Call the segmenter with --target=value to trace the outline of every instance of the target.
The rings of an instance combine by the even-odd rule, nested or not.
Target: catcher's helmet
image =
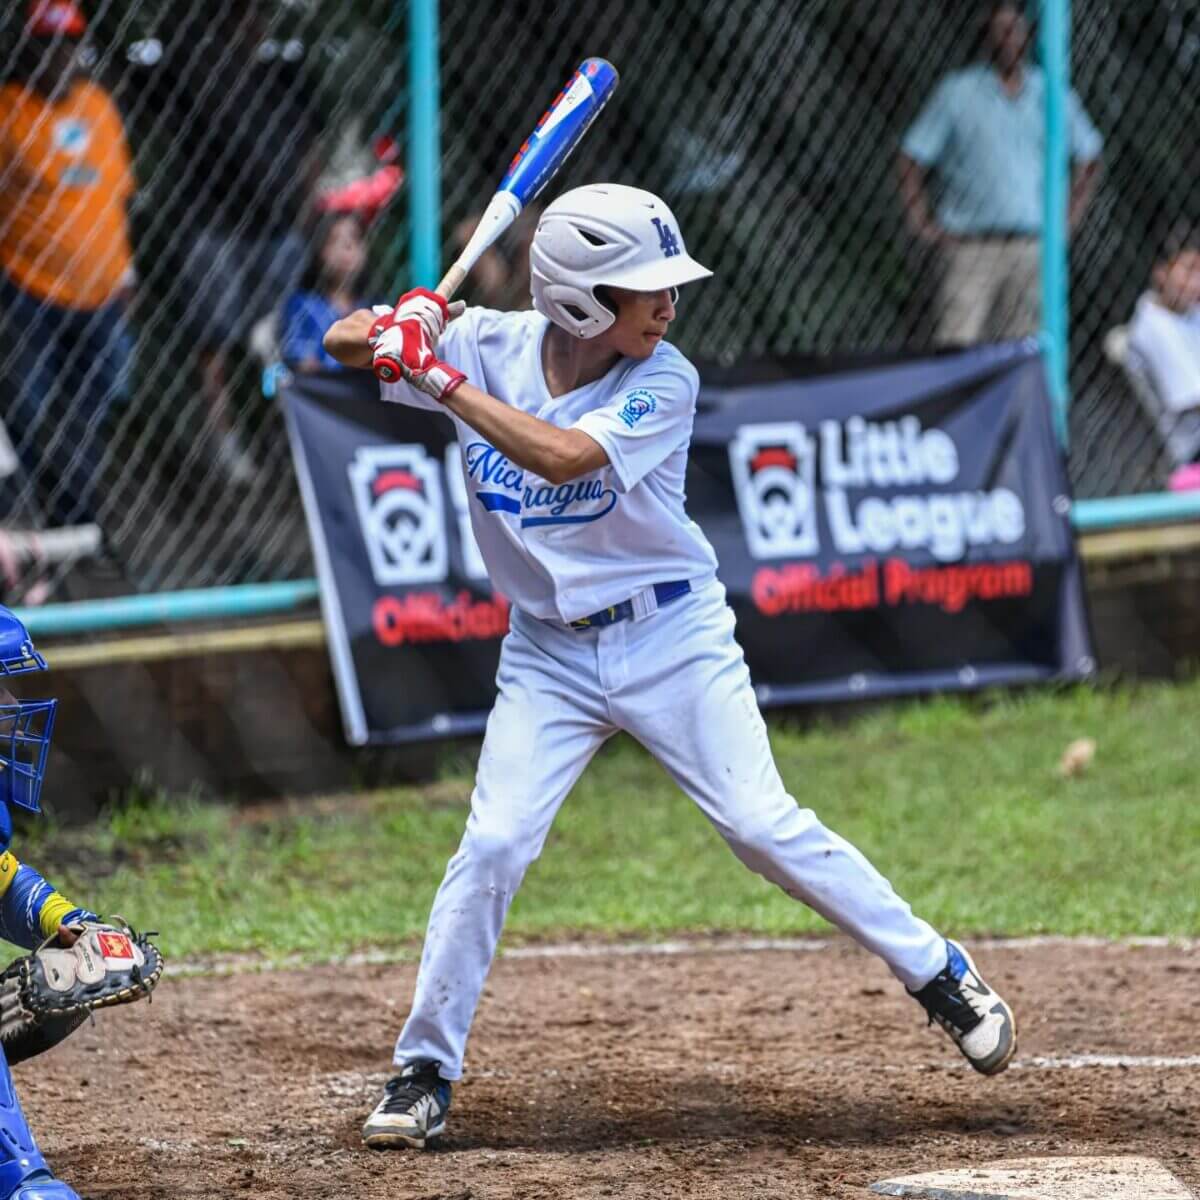
[[[11,839],[11,822],[7,806],[13,804],[34,812],[40,811],[39,799],[45,771],[57,700],[19,700],[8,691],[4,677],[44,671],[47,667],[45,660],[35,649],[27,629],[11,610],[0,605],[0,798],[4,803],[0,808],[0,850],[5,849]]]
[[[585,340],[600,335],[614,323],[615,313],[596,296],[596,288],[606,286],[649,292],[674,288],[713,274],[688,254],[674,216],[662,199],[642,189],[616,184],[598,184],[571,189],[549,205],[541,217],[530,250],[531,277],[534,308],[560,327]]]

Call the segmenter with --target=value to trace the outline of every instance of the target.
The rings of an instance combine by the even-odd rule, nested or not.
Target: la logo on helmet
[[[678,239],[671,227],[663,222],[661,218],[656,217],[651,219],[658,232],[660,248],[662,249],[664,257],[671,257],[681,254],[681,249]]]

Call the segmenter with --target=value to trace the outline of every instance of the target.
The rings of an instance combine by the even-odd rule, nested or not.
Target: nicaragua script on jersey
[[[486,442],[478,441],[467,444],[464,454],[467,476],[479,484],[476,497],[487,511],[523,514],[520,523],[522,528],[561,524],[584,523],[599,520],[613,509],[617,501],[617,492],[595,476],[556,485],[548,484],[526,485],[523,470],[515,465],[500,451]]]

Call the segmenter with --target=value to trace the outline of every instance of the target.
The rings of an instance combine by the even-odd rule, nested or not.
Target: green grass
[[[1183,685],[1036,693],[971,701],[942,699],[896,706],[852,722],[805,731],[776,724],[771,736],[782,775],[797,799],[866,852],[922,914],[944,929],[965,933],[1195,934],[1200,931],[1200,780],[1197,751],[1200,681]],[[467,811],[472,763],[458,763],[431,785],[249,811],[156,798],[131,799],[89,829],[27,828],[14,849],[77,900],[161,930],[164,950],[172,956],[241,951],[324,955],[366,947],[416,946],[445,863],[456,847]],[[749,930],[780,935],[819,930],[822,921],[743,868],[656,763],[623,738],[598,757],[566,803],[511,912],[511,938]],[[1083,776],[1062,780],[1054,770],[1068,741],[1087,735],[1099,743],[1095,763]]]

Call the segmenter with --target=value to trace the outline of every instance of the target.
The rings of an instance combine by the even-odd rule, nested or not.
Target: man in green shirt
[[[901,188],[908,226],[917,238],[940,249],[944,268],[937,329],[938,341],[960,344],[1022,336],[1036,332],[1040,322],[1040,241],[1043,219],[1045,77],[1041,69],[1026,62],[1031,33],[1019,4],[1005,0],[991,5],[985,30],[989,60],[945,76],[904,136],[899,158]],[[1098,178],[1102,139],[1073,91],[1069,94],[1067,118],[1073,169],[1068,218],[1071,229],[1081,220]],[[927,183],[932,172],[937,186],[932,204]]]

